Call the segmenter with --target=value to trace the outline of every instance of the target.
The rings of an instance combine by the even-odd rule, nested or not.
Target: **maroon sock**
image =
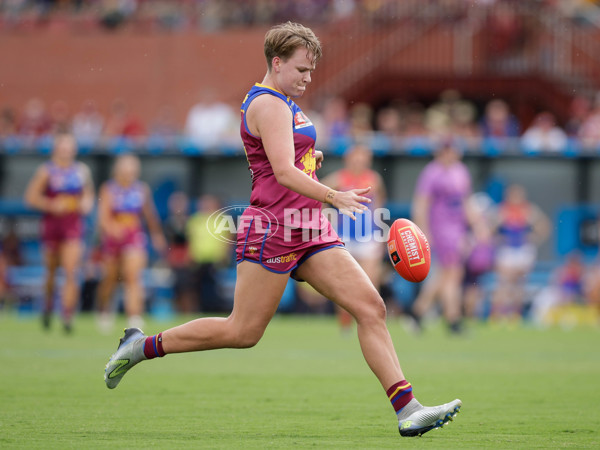
[[[146,338],[144,346],[144,353],[147,359],[150,359],[158,357],[162,357],[166,354],[163,349],[162,340],[162,333],[152,336]]]
[[[402,380],[389,388],[386,392],[397,414],[414,398],[412,391],[412,385],[405,380]]]

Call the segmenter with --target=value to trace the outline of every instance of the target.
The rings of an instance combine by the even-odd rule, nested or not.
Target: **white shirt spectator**
[[[104,118],[98,111],[94,102],[89,100],[83,104],[81,111],[75,115],[72,121],[72,132],[77,141],[80,142],[92,143],[98,141],[102,135],[104,124]]]
[[[236,123],[239,128],[239,117],[235,115],[233,108],[226,103],[218,102],[202,102],[193,106],[190,110],[187,117],[185,128],[185,134],[197,145],[203,147],[209,147],[228,142],[233,133]]]
[[[561,128],[556,125],[554,116],[549,112],[541,112],[535,119],[532,125],[526,130],[521,139],[522,148],[528,151],[536,151],[559,152],[565,149],[567,142],[567,135]]]

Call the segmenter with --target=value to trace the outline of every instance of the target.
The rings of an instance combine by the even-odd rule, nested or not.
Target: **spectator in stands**
[[[319,140],[326,143],[332,140],[347,138],[350,134],[351,127],[346,102],[343,98],[337,97],[326,99],[323,109],[324,130],[325,132],[324,136],[319,135]]]
[[[339,212],[337,219],[337,232],[344,242],[348,251],[357,261],[369,277],[376,289],[380,288],[382,272],[382,260],[385,250],[382,239],[377,239],[377,234],[382,232],[377,225],[375,214],[379,214],[379,208],[383,207],[386,199],[385,187],[381,175],[372,169],[372,151],[368,146],[358,144],[346,150],[344,157],[344,167],[330,174],[322,180],[322,183],[336,190],[344,191],[371,187],[371,191],[365,196],[371,199],[366,212],[357,216],[355,222]],[[346,311],[336,306],[340,324],[343,330],[348,330],[352,324],[352,316]]]
[[[197,17],[199,28],[204,32],[215,32],[220,30],[227,25],[230,13],[238,8],[227,8],[227,3],[219,0],[206,0],[203,5],[201,14],[197,14],[198,18]]]
[[[186,193],[182,191],[176,191],[171,194],[168,200],[168,215],[164,223],[164,228],[168,247],[167,258],[174,277],[174,286],[175,304],[179,312],[186,313],[190,313],[195,311],[193,306],[194,300],[194,296],[187,236],[186,228],[189,220],[189,199]]]
[[[118,282],[122,276],[124,287],[124,295],[125,311],[128,318],[129,326],[138,327],[143,324],[144,302],[144,289],[142,281],[142,272],[148,263],[147,238],[142,222],[146,223],[153,246],[161,255],[166,249],[166,244],[150,188],[146,183],[139,180],[141,168],[139,158],[129,153],[118,157],[114,165],[112,178],[101,185],[98,208],[98,222],[102,245],[104,276],[98,289],[98,297],[100,313],[100,326],[104,331],[109,330],[112,325],[111,302]]]
[[[405,124],[403,133],[404,137],[411,138],[418,138],[428,136],[429,134],[425,126],[425,109],[421,103],[414,102],[408,105],[405,116]]]
[[[197,211],[190,219],[187,225],[187,233],[194,281],[197,298],[197,304],[202,311],[225,311],[230,306],[225,303],[218,280],[218,270],[228,264],[231,253],[231,242],[236,237],[227,235],[227,227],[222,227],[218,221],[209,221],[209,217],[221,208],[221,203],[217,196],[209,194],[204,194],[197,203]]]
[[[458,109],[455,113],[451,131],[455,135],[467,141],[479,140],[481,137],[481,130],[475,119],[476,117],[469,109]]]
[[[117,137],[138,138],[146,135],[145,125],[141,121],[141,120],[131,113],[127,104],[123,99],[117,98],[112,103],[110,113],[108,117],[104,131],[105,136],[113,138]]]
[[[462,332],[462,313],[461,302],[467,239],[467,228],[470,224],[477,236],[483,236],[484,231],[481,223],[469,207],[467,200],[471,192],[471,178],[467,168],[461,160],[461,151],[455,138],[447,136],[436,145],[434,160],[429,163],[420,174],[415,190],[412,209],[412,218],[430,240],[435,266],[420,292],[413,306],[415,317],[421,318],[427,313],[437,298],[441,301],[444,317],[452,333]]]
[[[600,144],[600,92],[596,97],[593,108],[584,121],[579,129],[578,136],[581,140],[582,147],[596,148],[595,147]]]
[[[84,164],[75,160],[77,149],[75,139],[69,134],[55,135],[53,151],[50,160],[38,167],[25,192],[25,200],[27,204],[43,213],[41,238],[44,249],[44,261],[46,268],[46,275],[43,314],[43,326],[48,330],[54,305],[55,283],[58,268],[62,266],[64,279],[60,297],[62,304],[62,318],[65,331],[70,332],[72,328],[72,320],[79,296],[79,284],[78,275],[84,250],[83,237],[83,216],[90,212],[94,203],[94,188],[89,168]]]
[[[25,138],[35,139],[49,134],[52,129],[52,122],[45,105],[41,99],[37,98],[31,98],[26,104],[18,126],[18,133]]]
[[[524,186],[513,184],[506,189],[504,199],[498,207],[498,213],[494,224],[498,242],[498,247],[496,257],[496,268],[498,279],[497,286],[493,295],[491,317],[495,319],[519,319],[523,311],[525,296],[524,286],[527,276],[536,264],[538,246],[548,238],[550,231],[550,221],[540,208],[529,201]]]
[[[62,100],[59,100],[52,103],[50,110],[51,132],[52,134],[63,133],[70,133],[71,129],[71,120],[69,112],[69,108],[66,102]]]
[[[175,118],[175,112],[172,106],[168,105],[163,105],[158,111],[149,128],[149,135],[153,137],[168,138],[178,137],[180,129]]]
[[[372,107],[366,103],[355,103],[350,109],[349,113],[350,129],[350,133],[353,138],[358,140],[371,137],[373,133],[373,117],[374,113]]]
[[[218,99],[213,89],[205,89],[202,94],[200,101],[193,106],[188,113],[184,131],[185,135],[190,138],[195,145],[202,148],[209,147],[213,147],[225,141],[229,142],[236,135],[239,124],[239,118],[232,106]]]
[[[462,98],[459,91],[452,89],[447,89],[440,93],[439,100],[428,108],[425,113],[425,124],[428,130],[435,135],[453,132],[458,123],[473,122],[475,118],[476,114],[475,106],[470,102]]]
[[[569,118],[566,124],[565,130],[569,137],[577,137],[581,127],[586,120],[591,110],[591,102],[586,96],[577,96],[572,99],[569,108]]]
[[[536,152],[543,151],[556,153],[564,150],[567,144],[567,135],[556,123],[554,115],[548,111],[544,111],[536,116],[531,126],[525,132],[521,138],[521,143],[523,150]]]
[[[100,0],[99,10],[101,15],[100,19],[100,23],[110,30],[114,29],[120,26],[130,18],[136,12],[138,0]]]
[[[392,105],[381,108],[376,114],[376,130],[391,138],[399,137],[402,132],[402,119],[399,109],[393,105]]]
[[[78,142],[84,143],[88,145],[96,143],[99,141],[102,135],[104,127],[104,118],[98,110],[94,100],[88,99],[83,104],[80,111],[75,114],[72,123],[72,132]]]
[[[494,99],[487,103],[485,110],[484,116],[481,122],[482,135],[486,138],[515,138],[519,136],[520,132],[520,126],[516,118],[511,113],[508,105],[504,100]]]

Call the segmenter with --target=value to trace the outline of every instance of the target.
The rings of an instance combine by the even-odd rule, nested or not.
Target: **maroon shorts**
[[[63,243],[70,240],[82,240],[84,231],[83,220],[79,214],[68,214],[63,216],[51,216],[47,215],[43,217],[41,225],[41,236],[42,242],[47,248],[56,249]]]
[[[124,253],[132,249],[141,250],[145,250],[148,242],[146,235],[142,230],[127,232],[123,238],[117,239],[105,235],[102,240],[102,255],[115,258],[119,257]]]
[[[282,226],[278,227],[274,230],[268,226],[264,227],[253,222],[239,229],[237,236],[236,258],[238,263],[248,261],[260,264],[269,271],[277,273],[288,273],[294,270],[308,258],[321,251],[334,247],[344,247],[343,243],[327,220],[321,230],[292,229]]]

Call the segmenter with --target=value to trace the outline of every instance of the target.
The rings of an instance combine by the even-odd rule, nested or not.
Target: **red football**
[[[398,273],[405,279],[412,282],[421,282],[426,278],[429,272],[431,261],[430,247],[427,239],[424,233],[411,221],[405,218],[401,218],[394,221],[391,227],[388,239],[388,253],[393,266]]]

